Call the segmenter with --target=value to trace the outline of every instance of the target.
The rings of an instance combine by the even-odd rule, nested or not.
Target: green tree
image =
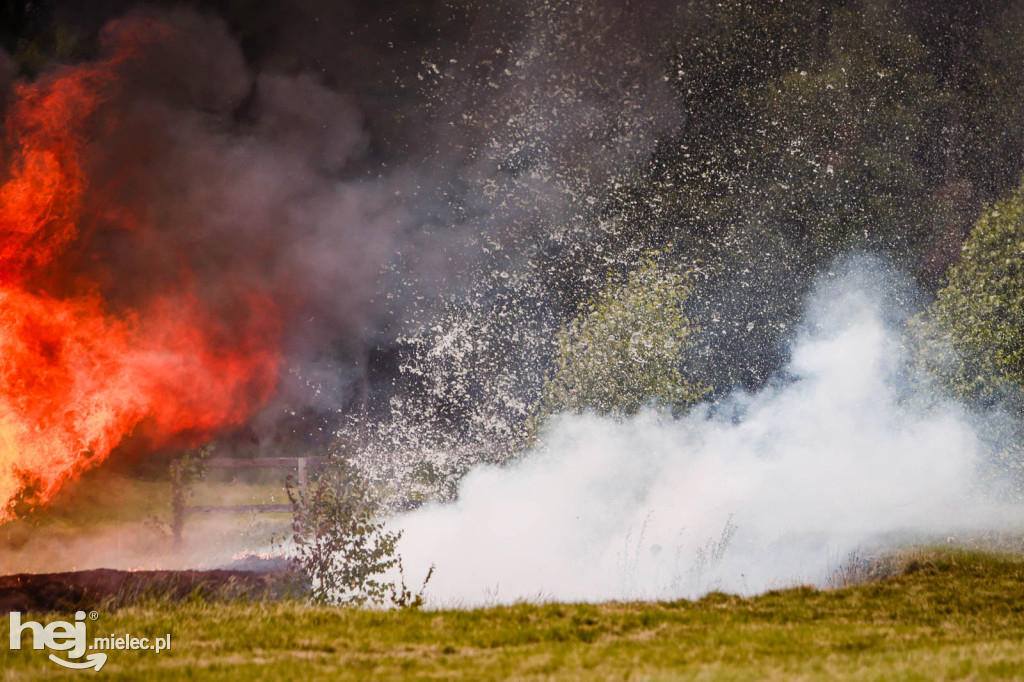
[[[553,374],[544,387],[538,414],[540,421],[558,412],[578,412],[589,410],[607,414],[633,414],[646,404],[655,403],[681,410],[695,403],[707,390],[689,378],[683,367],[689,349],[693,326],[683,308],[690,290],[689,273],[680,273],[660,266],[648,257],[624,282],[610,285],[558,334]]]
[[[961,262],[950,270],[946,283],[929,309],[913,320],[907,331],[916,361],[956,396],[986,404],[1010,398],[1021,404],[1019,397],[1024,386],[1024,184],[1017,191],[985,212],[978,221],[964,245]]]
[[[672,243],[682,259],[701,261],[704,281],[689,306],[701,321],[700,344],[708,356],[706,381],[725,391],[738,384],[753,388],[762,384],[785,362],[792,329],[816,272],[851,250],[879,251],[920,277],[933,282],[945,268],[977,210],[970,185],[957,163],[947,163],[952,123],[965,101],[932,73],[931,54],[908,27],[895,3],[875,3],[849,10],[840,2],[813,0],[784,3],[698,0],[689,7],[696,35],[684,34],[670,60],[670,77],[686,115],[686,124],[660,146],[646,169],[609,199],[608,238],[597,257]]]

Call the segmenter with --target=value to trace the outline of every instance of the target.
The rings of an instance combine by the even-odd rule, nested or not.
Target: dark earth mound
[[[17,574],[0,577],[0,612],[69,612],[79,610],[111,609],[146,600],[177,601],[192,598],[211,600],[248,599],[276,599],[300,592],[302,588],[285,572],[264,573],[242,570],[193,570],[173,571],[151,570],[129,571],[106,569],[96,569],[71,572],[44,574]]]

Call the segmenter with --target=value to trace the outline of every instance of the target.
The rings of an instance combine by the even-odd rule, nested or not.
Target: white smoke
[[[878,546],[884,538],[933,536],[993,525],[1002,513],[978,483],[984,448],[968,414],[956,405],[908,392],[893,311],[881,302],[893,293],[878,282],[877,268],[864,274],[862,265],[819,286],[807,307],[805,328],[796,336],[788,369],[770,386],[754,394],[737,394],[715,405],[702,405],[680,420],[651,409],[626,421],[595,416],[565,416],[552,422],[541,448],[511,468],[479,467],[462,481],[457,503],[424,507],[395,521],[404,532],[400,547],[408,577],[423,575],[432,563],[437,567],[426,593],[432,605],[467,605],[534,599],[581,600],[690,598],[714,590],[749,593],[800,583],[822,583],[850,551]]]

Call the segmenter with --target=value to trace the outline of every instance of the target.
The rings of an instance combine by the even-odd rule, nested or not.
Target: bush
[[[299,490],[291,477],[288,482],[288,496],[293,508],[292,537],[294,544],[290,561],[292,569],[305,579],[313,602],[353,605],[390,603],[400,607],[416,607],[422,604],[423,589],[415,595],[406,587],[396,546],[401,534],[388,530],[378,515],[380,505],[368,482],[356,466],[343,458],[332,458],[307,491]],[[399,580],[388,579],[388,573],[397,567]],[[422,584],[424,589],[433,569]]]
[[[931,307],[911,323],[909,335],[917,361],[948,390],[958,397],[987,404],[1010,399],[1018,402],[1024,385],[1024,185],[1012,195],[986,211],[978,221],[964,245],[960,263],[949,271],[946,284]]]
[[[577,412],[592,410],[598,413],[628,415],[651,403],[657,403],[678,411],[690,406],[703,396],[707,389],[686,377],[683,369],[693,327],[683,308],[690,289],[689,274],[663,268],[648,256],[625,281],[608,287],[558,334],[554,372],[544,387],[538,413],[540,421],[558,412]]]

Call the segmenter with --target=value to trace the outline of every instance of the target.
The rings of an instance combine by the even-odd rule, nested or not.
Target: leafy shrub
[[[313,602],[354,605],[390,603],[400,607],[416,607],[422,605],[422,595],[433,569],[428,574],[419,593],[414,595],[406,586],[396,546],[401,534],[387,529],[378,514],[380,505],[367,480],[355,465],[343,458],[332,458],[307,491],[299,489],[294,479],[289,478],[287,492],[293,508],[292,537],[294,545],[290,559],[292,568],[306,579]],[[388,579],[388,572],[399,568],[399,581]]]
[[[996,204],[981,216],[964,245],[961,262],[950,270],[946,284],[931,307],[911,323],[908,331],[915,358],[944,387],[958,397],[987,404],[1011,398],[1018,401],[1024,385],[1024,186],[1006,199]]]
[[[707,389],[686,376],[683,368],[693,327],[683,308],[690,290],[689,275],[661,267],[649,256],[624,282],[609,286],[558,334],[554,373],[546,384],[540,401],[539,416],[541,420],[558,412],[591,410],[607,414],[632,414],[646,404],[657,403],[681,411],[701,398]]]

